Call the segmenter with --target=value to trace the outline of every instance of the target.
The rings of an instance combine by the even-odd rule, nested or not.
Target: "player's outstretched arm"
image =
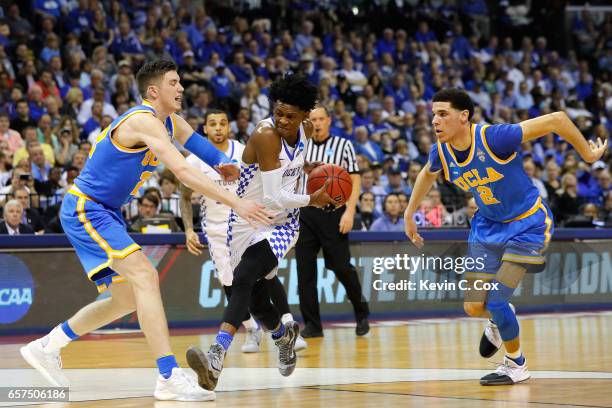
[[[175,126],[175,138],[188,150],[210,166],[216,169],[223,177],[225,181],[234,181],[239,177],[240,173],[239,165],[231,160],[222,152],[209,142],[207,138],[194,131],[194,130],[180,115],[173,114],[172,118]]]
[[[181,193],[180,204],[181,215],[186,235],[186,245],[190,253],[194,255],[201,255],[203,247],[200,241],[197,233],[195,233],[193,226],[193,211],[191,201],[193,191],[181,183],[180,188]]]
[[[518,123],[521,127],[523,134],[522,142],[531,141],[552,132],[557,134],[572,145],[580,155],[585,162],[592,163],[598,160],[605,152],[607,148],[608,140],[602,142],[599,138],[596,142],[588,141],[567,115],[565,112],[560,111],[531,119]]]
[[[269,215],[263,207],[251,201],[239,199],[235,194],[228,191],[219,186],[208,177],[189,165],[185,159],[170,141],[163,125],[158,119],[150,115],[139,115],[127,124],[125,131],[134,135],[130,138],[142,141],[149,147],[153,154],[173,172],[181,183],[193,190],[231,207],[242,217],[250,222],[258,222],[269,224]]]
[[[418,207],[425,196],[429,191],[437,178],[439,171],[434,172],[430,172],[430,165],[428,162],[425,167],[422,169],[417,177],[409,202],[404,214],[405,228],[405,232],[414,245],[421,249],[424,243],[423,239],[417,231],[417,227],[413,217]]]

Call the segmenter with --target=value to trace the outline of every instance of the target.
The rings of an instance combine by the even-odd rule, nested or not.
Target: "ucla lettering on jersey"
[[[151,105],[145,101],[141,104],[130,109],[118,117],[106,128],[99,134],[90,152],[88,160],[80,175],[76,178],[75,183],[79,190],[94,200],[111,208],[119,208],[137,194],[141,186],[152,176],[159,161],[147,146],[136,148],[128,148],[120,145],[113,137],[113,131],[119,127],[122,123],[130,117],[137,114],[157,114]],[[165,123],[170,139],[174,134],[174,123],[170,115]]]
[[[533,209],[537,210],[540,200],[538,191],[523,169],[522,154],[515,152],[505,160],[498,157],[492,152],[487,143],[486,136],[486,129],[490,126],[471,124],[471,130],[472,141],[467,159],[463,162],[458,161],[450,144],[437,142],[438,152],[445,178],[463,190],[472,192],[478,206],[480,214],[486,218],[498,222],[509,221],[521,216]]]

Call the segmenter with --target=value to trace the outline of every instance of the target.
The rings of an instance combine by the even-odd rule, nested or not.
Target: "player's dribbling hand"
[[[250,224],[255,227],[257,223],[264,225],[271,225],[272,216],[265,208],[264,206],[250,200],[240,199],[234,209],[239,216],[246,220]]]
[[[601,158],[607,149],[608,143],[608,138],[603,142],[598,136],[596,143],[591,140],[588,141],[589,145],[590,151],[589,157],[583,157],[584,160],[589,163],[593,163]]]
[[[219,165],[215,167],[222,177],[224,181],[230,182],[236,180],[240,175],[240,170],[239,166],[235,163],[224,163]]]
[[[186,244],[188,251],[192,254],[197,256],[202,254],[202,250],[204,247],[200,242],[197,232],[196,234],[193,230],[187,230],[186,233]]]
[[[335,209],[337,207],[337,203],[330,197],[326,190],[331,181],[326,180],[325,184],[320,188],[316,191],[310,195],[310,199],[309,206],[313,206],[319,208],[323,208],[327,210],[331,208]]]
[[[424,244],[424,240],[420,235],[417,230],[417,226],[412,216],[408,216],[410,217],[405,217],[405,232],[408,237],[414,245],[418,248],[422,248]]]

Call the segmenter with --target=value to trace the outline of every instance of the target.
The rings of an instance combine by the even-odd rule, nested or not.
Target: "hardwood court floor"
[[[309,348],[299,353],[298,367],[292,377],[282,378],[276,368],[276,351],[269,338],[264,341],[262,352],[248,355],[239,352],[244,335],[239,335],[225,362],[226,368],[219,383],[216,402],[198,403],[155,402],[151,396],[155,383],[156,372],[143,336],[91,336],[89,340],[75,341],[62,354],[66,372],[72,383],[70,403],[54,403],[51,407],[215,407],[247,406],[252,407],[372,407],[395,406],[410,407],[552,407],[612,407],[612,312],[602,313],[527,316],[521,318],[521,334],[532,377],[527,383],[501,387],[481,387],[477,379],[496,368],[492,363],[479,357],[477,351],[484,321],[469,319],[438,319],[377,322],[366,338],[355,338],[354,329],[341,325],[326,330],[324,339],[309,339]],[[45,385],[44,380],[21,360],[18,351],[20,344],[0,344],[0,386]],[[200,344],[205,350],[213,339],[212,335],[173,335],[172,343],[180,364],[185,366],[184,351],[190,344]],[[500,353],[490,360],[499,363],[503,357]]]

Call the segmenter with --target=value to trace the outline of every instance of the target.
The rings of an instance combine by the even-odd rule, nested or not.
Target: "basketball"
[[[307,183],[307,193],[311,194],[315,192],[325,184],[326,180],[331,180],[327,188],[327,192],[332,199],[339,205],[344,205],[350,196],[352,191],[352,181],[347,171],[342,167],[332,164],[325,164],[315,168],[310,172]]]

